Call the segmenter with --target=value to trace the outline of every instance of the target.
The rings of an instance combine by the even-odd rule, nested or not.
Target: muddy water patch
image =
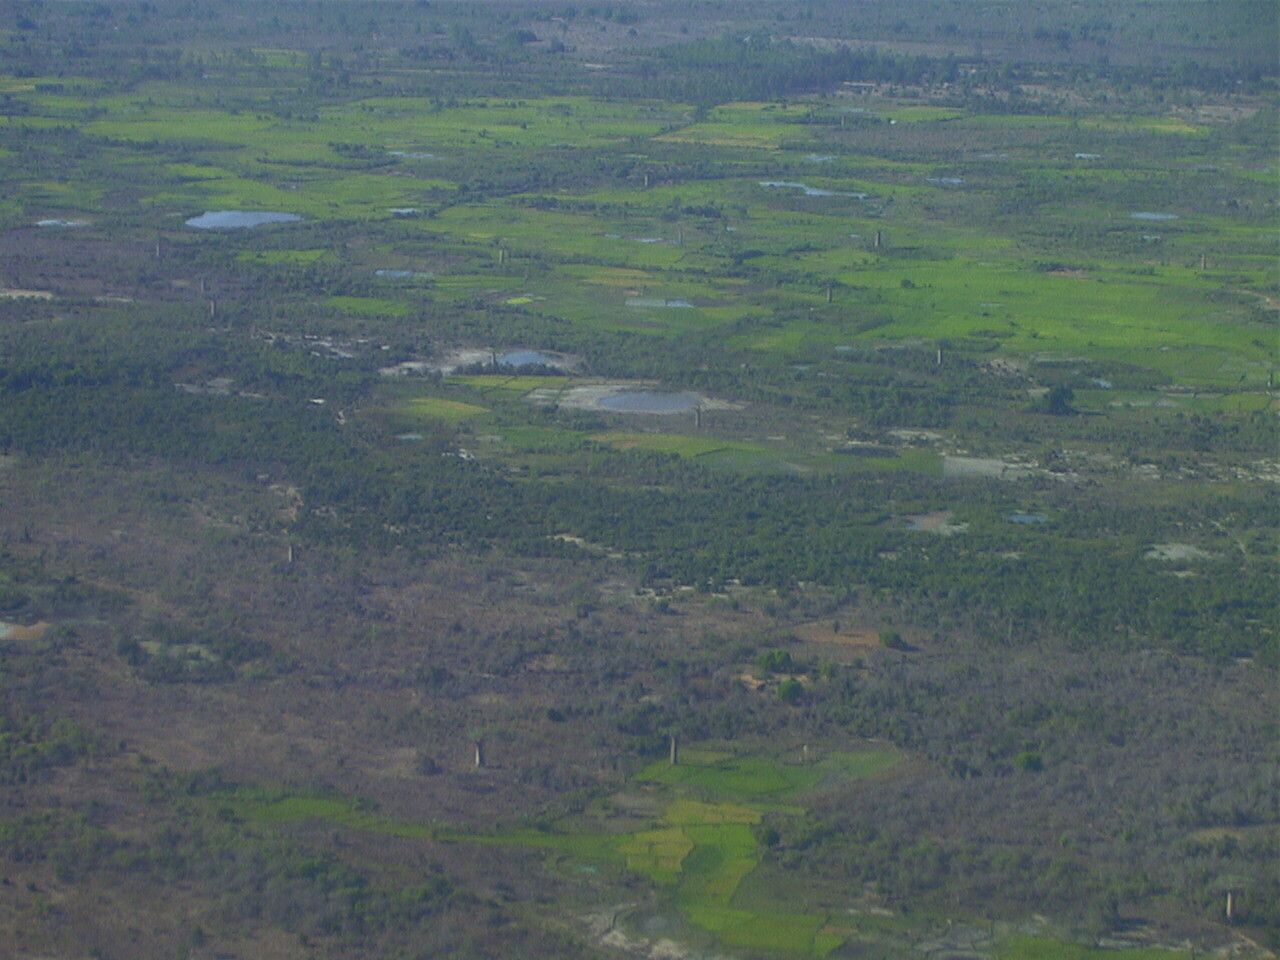
[[[814,187],[802,182],[784,181],[759,181],[758,185],[769,188],[782,189],[799,189],[805,196],[812,197],[828,198],[835,197],[844,197],[858,199],[868,199],[869,194],[858,192],[843,192]]]
[[[296,214],[272,211],[208,211],[185,221],[186,225],[199,229],[246,229],[268,224],[300,222],[303,218]]]
[[[473,373],[479,368],[488,368],[484,372],[492,372],[496,369],[504,373],[516,373],[523,367],[547,367],[562,371],[571,371],[580,363],[579,357],[555,351],[532,348],[499,349],[495,348],[459,348],[444,353],[439,359],[406,361],[387,367],[381,368],[379,372],[384,376],[399,376],[432,373],[450,374],[466,372]]]
[[[412,279],[434,279],[434,274],[427,272],[423,272],[401,269],[375,269],[374,274],[377,278],[397,280]]]
[[[681,298],[628,297],[625,301],[626,307],[639,308],[668,308],[683,309],[692,308],[693,304],[686,300]]]
[[[686,392],[633,391],[618,393],[601,399],[597,405],[600,409],[623,413],[670,414],[690,411],[699,405],[701,398],[697,394]]]
[[[301,222],[304,218],[298,214],[272,211],[209,211],[185,221],[186,225],[199,229],[246,229],[268,224]]]
[[[650,387],[642,383],[614,383],[581,384],[568,389],[538,389],[529,394],[527,398],[532,402],[557,405],[566,409],[593,410],[607,413],[664,415],[702,411],[743,409],[743,404],[713,398],[691,391],[666,391]]]

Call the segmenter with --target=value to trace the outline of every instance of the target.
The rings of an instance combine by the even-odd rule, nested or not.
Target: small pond
[[[636,308],[692,308],[692,304],[685,299],[677,298],[671,299],[636,297],[630,297],[625,300],[625,306]]]
[[[497,358],[497,365],[505,367],[519,367],[536,365],[553,366],[559,366],[560,362],[556,357],[538,350],[516,350],[500,354]]]
[[[1132,219],[1148,221],[1166,221],[1178,219],[1178,215],[1169,213],[1145,212],[1134,212],[1129,215]]]
[[[1009,514],[1005,515],[1004,519],[1009,522],[1025,525],[1033,525],[1042,524],[1048,522],[1048,518],[1045,514],[1036,513],[1014,512]]]
[[[414,160],[423,160],[440,159],[440,156],[427,152],[418,152],[398,150],[388,151],[388,155],[399,158]]]
[[[433,280],[435,276],[432,272],[417,271],[398,269],[376,269],[373,276],[387,280]]]
[[[648,391],[622,392],[598,400],[598,407],[615,412],[636,413],[673,413],[689,411],[698,406],[702,399],[698,395],[687,392],[668,393]]]
[[[46,228],[52,227],[69,228],[80,227],[88,225],[88,221],[80,220],[48,219],[38,220],[35,226]]]
[[[266,224],[299,222],[303,219],[300,215],[289,213],[266,211],[207,211],[201,215],[187,220],[186,225],[200,229],[231,229],[250,228]]]
[[[858,199],[867,199],[869,195],[864,193],[844,192],[833,191],[810,186],[801,182],[781,181],[761,181],[757,183],[762,187],[800,189],[806,196],[815,197],[846,197]]]

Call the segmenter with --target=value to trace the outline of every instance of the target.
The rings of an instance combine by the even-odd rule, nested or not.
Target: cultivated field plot
[[[459,242],[532,275],[515,287],[494,276],[438,278],[440,295],[464,298],[495,287],[526,297],[525,310],[587,326],[679,337],[732,326],[759,311],[824,312],[820,331],[796,318],[781,332],[733,341],[755,349],[794,354],[803,346],[873,337],[908,342],[980,335],[1006,355],[1054,354],[1149,366],[1181,383],[1253,388],[1263,384],[1273,355],[1272,243],[1259,213],[1279,182],[1275,166],[1223,142],[1220,126],[1182,115],[1083,118],[994,116],[885,100],[852,111],[838,101],[733,104],[702,112],[674,104],[625,104],[580,98],[482,99],[450,106],[431,99],[371,98],[323,109],[305,120],[211,107],[198,92],[154,83],[143,97],[95,97],[90,84],[22,84],[9,79],[10,95],[29,110],[21,122],[75,120],[80,138],[103,147],[98,159],[58,182],[18,182],[7,192],[10,223],[53,215],[125,218],[136,228],[169,229],[179,211],[278,209],[318,221],[396,220],[399,236],[433,244]],[[530,191],[506,170],[529,157],[551,176],[545,188]],[[312,263],[316,253],[240,253],[247,263]],[[356,313],[401,313],[410,307],[337,298],[330,303]],[[129,175],[129,214],[105,185],[113,167]],[[148,184],[132,174],[143,161],[153,166]],[[701,179],[682,172],[691,163],[708,170]],[[398,258],[404,273],[413,273],[412,257]]]

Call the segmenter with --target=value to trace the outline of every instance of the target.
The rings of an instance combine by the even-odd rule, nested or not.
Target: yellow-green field
[[[436,397],[419,397],[409,400],[396,410],[400,413],[412,417],[432,418],[449,421],[455,421],[467,419],[487,413],[488,409],[482,406]]]

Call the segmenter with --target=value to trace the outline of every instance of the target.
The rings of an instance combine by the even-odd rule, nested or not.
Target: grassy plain
[[[488,413],[487,408],[478,405],[437,397],[416,397],[397,409],[398,413],[409,418],[429,418],[450,421],[466,419]]]
[[[831,110],[827,104],[734,103],[696,118],[680,104],[602,102],[583,97],[480,99],[448,106],[430,98],[367,98],[321,109],[308,121],[216,107],[194,91],[154,84],[146,97],[94,96],[86,84],[52,93],[10,77],[10,94],[32,108],[23,122],[85,115],[81,136],[110,139],[121,164],[134,162],[129,150],[170,153],[159,180],[136,196],[144,210],[277,209],[324,221],[392,217],[392,208],[429,207],[433,216],[411,222],[422,237],[507,246],[515,263],[538,263],[539,271],[518,287],[495,275],[440,278],[436,289],[445,298],[496,287],[532,298],[525,308],[589,327],[675,337],[731,325],[759,309],[803,311],[821,305],[832,284],[837,318],[825,328],[827,343],[870,338],[907,342],[984,335],[1008,356],[1078,356],[1150,366],[1180,383],[1257,387],[1274,361],[1273,339],[1250,302],[1266,303],[1269,246],[1262,221],[1186,205],[1206,190],[1171,187],[1168,162],[1132,161],[1135,146],[1171,154],[1195,142],[1199,163],[1217,162],[1218,193],[1255,195],[1277,176],[1234,158],[1209,125],[1183,115],[1058,117],[997,115],[886,100],[859,114],[854,128],[795,122]],[[486,165],[494,155],[530,156],[554,163],[554,152],[602,151],[632,169],[625,184],[559,189],[548,207],[535,193],[514,192],[477,202],[456,194],[472,159]],[[43,217],[50,209],[109,215],[112,206],[88,176],[78,183],[26,182],[10,198],[10,217]],[[693,151],[715,170],[711,178],[667,180],[644,145],[657,152]],[[815,339],[779,332],[737,343],[784,355]],[[654,297],[687,299],[694,309],[663,309],[625,303]],[[941,144],[971,137],[976,146],[944,160]],[[832,196],[758,185],[766,180],[796,182]],[[1018,138],[1052,134],[1049,148],[1019,149]],[[1199,173],[1173,165],[1174,184],[1191,187]],[[858,329],[868,311],[881,317],[872,334]],[[731,276],[742,262],[751,264],[754,281]],[[196,129],[200,158],[186,158]],[[1178,218],[1161,221],[1132,219],[1135,213]],[[985,132],[994,143],[983,153],[976,144]],[[812,154],[790,149],[795,140],[809,143]],[[290,254],[254,255],[264,263]],[[1009,187],[1024,209],[1010,208]]]

